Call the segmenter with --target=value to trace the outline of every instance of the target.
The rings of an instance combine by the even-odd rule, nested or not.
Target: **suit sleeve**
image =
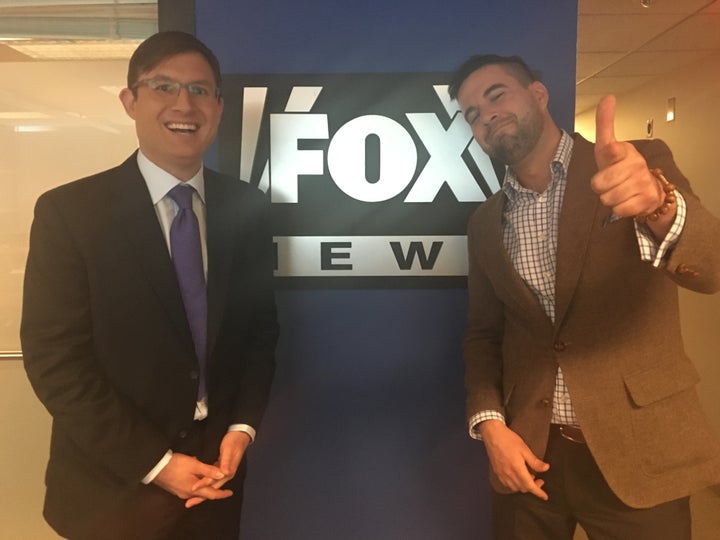
[[[78,246],[75,227],[70,224],[71,209],[58,204],[51,195],[47,194],[38,199],[30,237],[30,246],[25,275],[21,328],[21,339],[25,369],[34,390],[53,418],[53,443],[77,449],[77,458],[92,462],[91,466],[102,469],[130,484],[136,484],[156,464],[169,447],[167,440],[139,414],[135,407],[117,393],[106,377],[95,353],[90,285],[85,259],[89,255]]]
[[[246,247],[248,270],[248,282],[245,288],[250,291],[248,296],[250,303],[247,339],[245,347],[244,368],[234,412],[234,423],[245,423],[258,430],[268,401],[275,370],[275,350],[279,332],[273,282],[273,273],[275,265],[275,256],[271,228],[269,202],[262,196],[253,212],[251,230]]]
[[[483,268],[478,241],[474,231],[478,228],[473,217],[468,228],[469,273],[468,278],[468,320],[463,343],[465,367],[466,407],[466,416],[468,420],[481,411],[495,410],[504,414],[504,406],[502,394],[502,338],[504,330],[503,308],[495,293],[494,289]]]
[[[703,207],[698,197],[692,190],[688,181],[675,164],[671,151],[663,141],[653,140],[644,153],[649,168],[660,167],[665,176],[681,193],[685,200],[687,208],[687,216],[680,238],[668,256],[665,271],[669,277],[681,287],[704,293],[713,293],[720,290],[720,236],[720,220]]]

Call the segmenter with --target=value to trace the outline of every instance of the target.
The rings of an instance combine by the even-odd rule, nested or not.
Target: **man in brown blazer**
[[[130,60],[127,87],[120,92],[121,102],[136,127],[140,149],[116,167],[43,193],[36,205],[26,269],[21,334],[25,366],[30,382],[53,418],[44,515],[49,524],[65,538],[95,540],[188,539],[238,540],[246,450],[254,437],[266,405],[275,368],[274,352],[278,332],[272,283],[273,253],[267,197],[247,183],[203,167],[203,155],[215,137],[223,108],[220,68],[215,55],[194,36],[180,32],[159,32],[141,43]]]
[[[598,106],[596,145],[559,129],[548,112],[548,90],[520,58],[487,55],[471,57],[455,72],[448,91],[457,101],[480,146],[492,157],[509,166],[502,189],[479,207],[469,222],[469,313],[464,345],[466,368],[467,416],[471,436],[484,441],[491,468],[495,538],[570,540],[578,521],[593,539],[690,539],[689,493],[720,481],[720,444],[703,418],[695,388],[699,376],[684,351],[679,323],[677,286],[708,294],[720,289],[720,222],[703,208],[662,141],[618,142],[614,136],[614,97],[605,97]]]

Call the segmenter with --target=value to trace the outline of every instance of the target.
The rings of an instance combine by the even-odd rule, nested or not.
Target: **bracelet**
[[[672,205],[676,203],[677,199],[675,195],[675,191],[676,187],[666,179],[661,169],[660,168],[648,169],[661,183],[665,196],[664,202],[656,209],[652,212],[639,214],[635,216],[635,220],[640,223],[645,223],[648,221],[656,221],[660,215],[666,214]]]

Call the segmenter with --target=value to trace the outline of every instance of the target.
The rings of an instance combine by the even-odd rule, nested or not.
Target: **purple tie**
[[[198,401],[207,397],[205,375],[207,348],[207,299],[198,220],[192,208],[192,197],[195,190],[190,186],[180,184],[171,189],[168,194],[180,207],[170,227],[170,242],[172,257],[181,291],[186,314],[194,344],[199,366],[199,378]]]

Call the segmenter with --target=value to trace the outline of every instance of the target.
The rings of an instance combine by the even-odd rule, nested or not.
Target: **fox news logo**
[[[225,110],[219,138],[220,168],[255,185],[268,194],[273,206],[274,235],[277,251],[276,276],[305,284],[308,278],[322,287],[339,277],[343,286],[372,284],[386,286],[418,285],[417,279],[431,279],[433,285],[461,285],[467,273],[465,226],[475,207],[498,189],[505,168],[493,164],[475,141],[456,103],[447,96],[446,74],[337,74],[329,75],[229,75],[224,80]]]

